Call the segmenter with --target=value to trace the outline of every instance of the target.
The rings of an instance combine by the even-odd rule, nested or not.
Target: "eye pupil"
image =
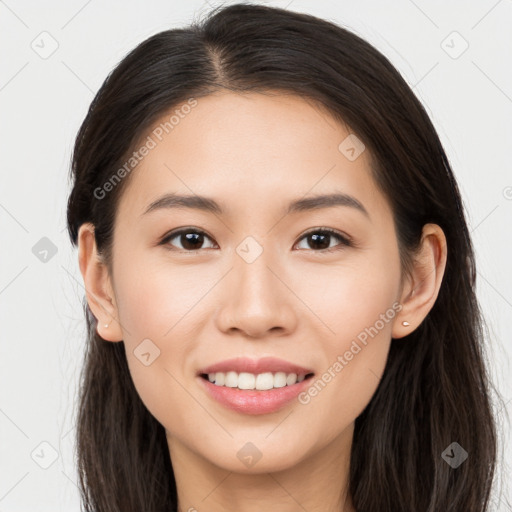
[[[186,249],[196,250],[203,242],[203,236],[199,233],[187,233],[181,235],[181,240],[182,246]],[[191,244],[188,248],[187,244]]]
[[[319,235],[315,233],[308,236],[316,243],[321,239],[323,239],[323,243],[320,243],[321,247],[318,248],[320,249],[324,249],[329,247],[329,240],[330,234],[323,234]]]

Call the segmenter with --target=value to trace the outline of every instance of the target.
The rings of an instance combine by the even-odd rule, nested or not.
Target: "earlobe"
[[[94,232],[94,226],[90,223],[85,223],[80,226],[78,237],[78,243],[79,265],[84,282],[86,293],[86,298],[91,311],[97,320],[97,334],[107,341],[117,342],[123,340],[122,332],[118,321],[116,321],[118,314],[113,297],[113,291],[110,285],[110,279],[108,269],[98,256]]]
[[[413,271],[401,298],[402,309],[393,327],[392,338],[401,338],[411,333],[421,324],[432,308],[438,296],[445,270],[447,257],[447,249],[446,238],[442,229],[437,224],[426,224],[423,228],[421,246],[415,258]]]

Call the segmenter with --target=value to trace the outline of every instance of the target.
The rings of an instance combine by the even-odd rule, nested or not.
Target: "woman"
[[[457,184],[438,136],[422,105],[387,59],[361,38],[325,20],[276,8],[240,4],[214,10],[207,19],[184,29],[161,32],[141,43],[111,73],[96,96],[77,137],[72,168],[73,187],[68,204],[68,227],[72,242],[78,246],[80,267],[86,288],[87,350],[79,403],[77,450],[82,495],[86,511],[242,510],[401,511],[488,511],[496,460],[496,425],[491,411],[489,378],[484,364],[482,320],[476,298],[474,256]]]

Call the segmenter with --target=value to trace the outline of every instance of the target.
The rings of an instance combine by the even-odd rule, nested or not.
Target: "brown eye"
[[[213,241],[207,234],[200,230],[189,228],[183,228],[169,234],[162,240],[161,244],[169,246],[173,250],[179,250],[187,252],[191,252],[207,248],[215,248],[215,243],[207,247],[203,246],[207,240]],[[333,230],[326,228],[322,229],[318,228],[305,234],[300,240],[306,240],[308,247],[305,249],[311,249],[317,252],[325,251],[328,252],[352,245],[351,239]],[[332,247],[331,243],[335,238],[340,242]],[[171,243],[174,239],[175,242]]]
[[[336,250],[345,246],[351,246],[351,242],[348,238],[333,230],[329,229],[316,229],[305,234],[300,240],[306,240],[309,246],[307,248],[317,249],[317,252],[323,250],[327,251]],[[333,247],[331,245],[332,238],[337,239],[341,242]]]
[[[176,238],[178,245],[177,249],[189,252],[205,248],[203,245],[206,239],[211,240],[209,236],[204,232],[188,228],[176,231],[170,234],[163,239],[161,243],[171,245],[174,249],[176,245],[169,243]]]

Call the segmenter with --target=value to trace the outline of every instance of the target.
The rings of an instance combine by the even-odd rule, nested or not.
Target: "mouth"
[[[309,387],[313,376],[313,372],[300,374],[279,372],[268,372],[257,374],[252,374],[244,372],[240,373],[229,371],[228,372],[200,373],[197,378],[207,394],[220,405],[237,412],[247,415],[260,415],[274,413],[293,403],[302,392]]]
[[[216,363],[198,370],[196,375],[199,383],[206,393],[214,400],[225,407],[244,414],[258,415],[276,412],[292,403],[309,386],[314,373],[313,369],[286,360],[273,357],[266,357],[256,360],[245,357],[237,357]]]
[[[267,372],[256,374],[245,372],[228,371],[228,372],[201,373],[200,377],[214,385],[219,387],[236,388],[240,390],[253,391],[266,391],[280,388],[289,387],[310,379],[314,376],[314,372],[297,374],[298,373],[272,372]]]

